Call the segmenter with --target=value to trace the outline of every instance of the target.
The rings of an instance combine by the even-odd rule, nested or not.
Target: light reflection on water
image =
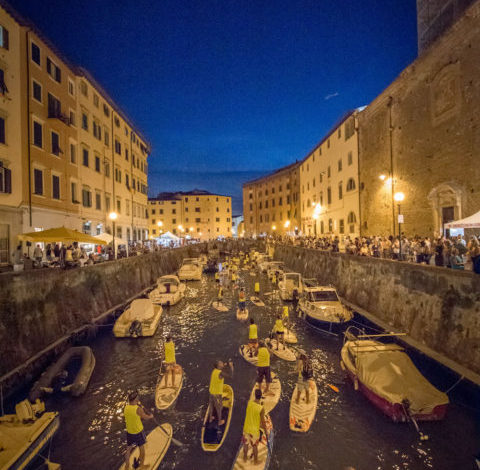
[[[120,466],[124,449],[124,426],[122,410],[128,390],[139,389],[145,407],[153,408],[155,387],[163,349],[162,340],[167,333],[173,336],[177,346],[177,362],[183,366],[186,374],[183,388],[174,408],[156,415],[158,422],[170,422],[174,429],[174,437],[186,444],[181,449],[172,445],[159,468],[165,469],[230,469],[239,444],[246,405],[255,377],[255,369],[237,354],[238,345],[247,340],[247,326],[235,320],[236,291],[225,289],[224,303],[233,308],[228,312],[219,312],[211,307],[210,301],[216,298],[217,286],[211,277],[205,277],[200,281],[188,283],[185,299],[175,306],[164,308],[160,326],[154,338],[136,339],[115,339],[109,330],[91,342],[98,363],[85,396],[77,398],[63,397],[48,404],[61,412],[61,430],[54,439],[53,460],[59,461],[66,470],[91,470],[114,469]],[[347,466],[353,466],[356,470],[391,469],[407,470],[428,469],[449,470],[454,468],[469,470],[478,435],[473,416],[453,404],[444,423],[427,423],[420,425],[430,436],[430,441],[420,441],[413,428],[406,424],[394,424],[379,412],[345,380],[338,361],[342,339],[324,335],[308,328],[299,319],[291,317],[296,326],[299,345],[311,353],[318,389],[318,408],[315,422],[307,436],[290,433],[288,426],[288,410],[296,375],[289,375],[295,366],[272,357],[272,368],[282,377],[282,400],[272,413],[276,435],[270,469],[342,470]],[[235,392],[234,412],[229,434],[223,447],[213,455],[205,454],[200,447],[200,428],[208,400],[208,384],[213,360],[233,358],[235,363],[234,377],[230,380]],[[265,309],[249,304],[249,309],[259,325],[259,334],[266,336],[271,329],[281,301],[268,295]],[[249,272],[241,271],[248,298],[253,294],[254,281],[260,280],[263,292],[272,290],[265,276],[251,277]],[[467,434],[460,438],[457,429],[467,429]],[[339,393],[334,392],[327,384],[339,387]],[[147,423],[147,431],[153,427],[152,423]]]

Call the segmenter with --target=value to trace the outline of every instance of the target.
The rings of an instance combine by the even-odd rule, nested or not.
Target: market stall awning
[[[444,227],[448,229],[461,228],[480,228],[480,211],[466,218],[444,224]]]
[[[113,239],[112,235],[105,232],[105,233],[100,234],[93,237],[98,240],[102,240],[106,242],[106,244],[112,243]],[[128,248],[128,241],[118,237],[115,237],[115,244],[116,246],[121,245],[126,245]]]
[[[41,231],[25,233],[18,236],[19,240],[23,241],[38,242],[53,243],[57,242],[70,243],[76,242],[83,243],[87,243],[101,245],[107,245],[105,241],[83,233],[76,230],[63,227],[59,227]]]
[[[159,236],[158,238],[164,239],[175,240],[180,240],[180,238],[172,233],[168,231],[167,232]]]

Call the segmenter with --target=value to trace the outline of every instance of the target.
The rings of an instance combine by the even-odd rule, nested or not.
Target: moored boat
[[[180,280],[184,281],[185,280],[200,280],[202,275],[203,265],[197,258],[185,258],[178,272],[178,276]]]
[[[113,332],[116,337],[126,337],[153,336],[158,326],[162,312],[162,307],[158,305],[154,305],[150,299],[143,298],[134,300],[120,316],[116,321],[113,328]]]
[[[166,275],[157,279],[157,287],[149,293],[149,298],[154,304],[167,305],[174,305],[180,301],[185,295],[186,285],[180,281],[178,277],[174,275]]]
[[[400,345],[393,343],[386,344],[378,341],[367,335],[354,336],[350,329],[345,333],[345,340],[341,352],[341,364],[354,384],[356,390],[361,391],[364,396],[395,422],[403,422],[411,420],[424,421],[442,420],[446,413],[449,401],[448,396],[433,386],[420,372]]]
[[[303,291],[302,277],[300,273],[290,272],[284,272],[281,279],[278,283],[279,292],[282,300],[293,300],[296,294],[298,297]]]

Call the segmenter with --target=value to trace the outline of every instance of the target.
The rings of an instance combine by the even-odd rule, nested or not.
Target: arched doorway
[[[461,186],[456,183],[449,182],[447,183],[443,183],[433,188],[428,197],[433,209],[434,224],[435,230],[435,235],[441,235],[445,233],[444,228],[445,223],[462,218],[462,206],[463,192]]]

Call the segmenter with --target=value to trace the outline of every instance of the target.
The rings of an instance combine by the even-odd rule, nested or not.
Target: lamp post
[[[403,222],[403,216],[401,213],[401,207],[400,203],[404,200],[405,196],[403,192],[398,192],[394,194],[394,199],[398,204],[397,203],[398,211],[398,221],[399,243],[399,261],[403,260],[402,259],[402,240],[401,225]]]
[[[113,211],[114,212],[110,212],[109,217],[109,218],[112,222],[113,228],[113,243],[114,259],[116,259],[116,247],[115,243],[116,229],[115,222],[118,217],[117,213]]]

